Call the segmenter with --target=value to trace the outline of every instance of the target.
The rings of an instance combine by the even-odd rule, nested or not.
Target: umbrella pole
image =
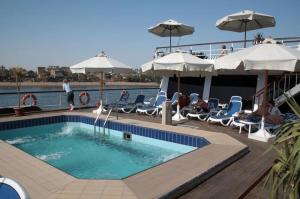
[[[246,48],[246,42],[247,34],[246,36],[247,32],[247,21],[243,23],[245,23],[244,37],[244,48]]]
[[[179,99],[178,97],[177,105],[177,109],[176,114],[172,117],[172,121],[173,120],[178,122],[183,120],[187,118],[183,118],[185,117],[181,115],[180,110]],[[178,72],[177,75],[178,80],[177,83],[177,90],[179,94],[180,92],[180,72]]]
[[[170,47],[170,54],[171,52],[171,28],[170,30],[170,34],[169,39],[170,39],[169,43]]]
[[[178,83],[177,88],[178,94],[180,91],[180,72],[177,73],[178,79]]]
[[[248,138],[265,142],[268,142],[269,139],[275,136],[271,134],[264,128],[265,122],[265,117],[267,114],[266,110],[267,106],[267,94],[268,76],[268,72],[266,69],[264,72],[264,89],[263,98],[262,109],[263,107],[262,114],[261,125],[260,129],[257,132],[251,133],[249,131]]]
[[[264,123],[265,117],[267,113],[266,114],[267,98],[267,93],[268,87],[267,89],[268,83],[268,72],[266,69],[264,72],[264,87],[263,102],[262,104],[263,110],[262,114],[261,129],[264,129]]]
[[[103,77],[104,77],[103,72],[100,72],[100,102],[102,106],[103,100],[103,91],[104,83],[103,80],[104,82]]]

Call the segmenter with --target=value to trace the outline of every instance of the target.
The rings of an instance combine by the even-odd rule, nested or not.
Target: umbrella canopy
[[[177,82],[177,90],[180,94],[180,76],[192,76],[201,74],[208,72],[212,72],[213,63],[210,61],[202,59],[188,53],[179,52],[179,51],[177,52],[171,53],[165,56],[146,63],[142,65],[142,72],[154,72],[163,75],[172,75],[177,72],[178,81]],[[172,118],[172,120],[179,121],[186,119],[180,113],[179,109],[179,105],[177,102],[177,112]]]
[[[164,75],[173,74],[179,72],[183,75],[199,75],[199,73],[212,72],[213,61],[202,59],[188,53],[179,52],[175,52],[167,55],[163,57],[153,60],[142,65],[142,68],[141,66],[143,72],[148,72],[152,71],[156,73],[157,74],[166,74]]]
[[[280,44],[276,44],[274,40],[273,42],[260,44],[254,46],[225,56],[217,59],[215,63],[215,69],[236,69],[239,67],[246,70],[264,70],[264,85],[263,100],[262,104],[263,110],[262,116],[261,127],[257,132],[249,134],[248,137],[254,139],[267,142],[269,138],[274,136],[266,131],[264,128],[264,119],[266,115],[268,75],[268,70],[275,71],[300,71],[300,52],[295,49],[290,48]]]
[[[70,69],[72,73],[85,73],[83,74],[90,73],[100,73],[100,102],[102,106],[103,93],[104,83],[104,73],[110,73],[108,72],[119,73],[127,73],[131,71],[132,69],[131,67],[125,64],[107,56],[104,52],[102,52],[94,57],[86,60],[77,64],[70,66]]]
[[[214,66],[216,70],[223,69],[227,69],[232,70],[240,68],[246,70],[260,70],[283,71],[291,71],[291,72],[300,70],[300,52],[295,49],[279,44],[274,43],[270,43],[259,44],[233,53],[219,58],[215,60]]]
[[[171,37],[174,36],[178,36],[176,37],[193,34],[194,30],[194,27],[183,24],[171,19],[168,20],[158,24],[155,26],[149,28],[148,31],[158,36],[163,37],[169,37],[170,39],[170,53],[171,51]]]
[[[103,52],[94,57],[86,60],[77,64],[70,66],[70,69],[72,73],[93,73],[100,72],[107,73],[111,72],[118,73],[127,73],[131,71],[132,69],[131,67],[123,63],[108,56]]]
[[[246,32],[252,30],[253,30],[270,27],[274,27],[276,24],[275,18],[272,16],[264,14],[249,10],[246,10],[226,16],[220,19],[216,22],[216,25],[219,29],[224,30],[238,32],[244,32],[245,34],[245,41],[244,46],[245,48],[246,40]]]

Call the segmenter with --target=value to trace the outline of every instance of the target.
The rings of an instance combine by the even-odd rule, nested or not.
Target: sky
[[[277,27],[248,32],[248,38],[253,38],[257,32],[261,32],[265,36],[279,37],[300,36],[299,12],[300,0],[208,0],[143,0],[58,0],[0,0],[0,65],[11,67],[18,65],[32,70],[38,66],[58,65],[63,66],[69,66],[94,56],[103,50],[110,56],[131,66],[136,67],[152,59],[155,47],[168,45],[170,39],[156,36],[148,32],[148,28],[170,18],[192,26],[196,29],[194,34],[178,38],[173,38],[172,43],[177,44],[185,44],[243,39],[243,33],[239,33],[219,30],[215,26],[216,20],[226,15],[247,9],[275,16]]]

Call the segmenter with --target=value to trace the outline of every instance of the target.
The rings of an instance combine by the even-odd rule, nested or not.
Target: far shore
[[[105,82],[105,86],[119,86],[138,87],[158,87],[159,85],[158,83],[154,82]],[[22,82],[21,85],[21,87],[46,87],[44,88],[51,87],[60,87],[62,86],[62,82]],[[70,82],[71,86],[77,87],[78,86],[99,86],[99,82]],[[0,82],[0,88],[3,87],[15,87],[16,83],[12,82]]]

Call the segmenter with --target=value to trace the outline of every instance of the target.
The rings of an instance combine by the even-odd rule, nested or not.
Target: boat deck
[[[258,196],[263,196],[267,197],[265,192],[260,187],[262,183],[261,178],[269,169],[275,157],[275,153],[265,153],[270,146],[270,144],[248,139],[247,136],[247,132],[243,131],[238,135],[238,130],[230,127],[224,127],[220,125],[209,124],[206,122],[195,120],[189,120],[186,122],[178,126],[180,126],[219,133],[224,133],[236,139],[249,147],[249,153],[244,156],[218,173],[190,191],[181,196],[180,199],[210,198],[224,198],[228,199],[243,198],[258,198]],[[119,117],[124,117],[136,120],[149,121],[147,122],[160,123],[161,121],[161,117],[152,117],[144,115],[119,113]],[[115,112],[111,115],[114,116]]]
[[[257,185],[263,176],[270,167],[274,159],[274,153],[263,154],[269,146],[269,144],[264,143],[248,139],[245,132],[240,135],[238,134],[238,130],[222,126],[209,124],[195,120],[190,120],[180,125],[178,125],[186,128],[192,128],[194,132],[201,131],[206,131],[215,133],[226,134],[249,147],[249,153],[228,166],[196,187],[194,187],[189,191],[180,196],[181,199],[208,198],[257,198],[257,196],[261,195],[265,196],[266,193],[262,193],[260,187],[261,183]],[[134,113],[130,114],[125,114],[119,113],[120,120],[137,120],[155,123],[161,123],[161,117],[153,117],[142,115],[138,115]],[[144,193],[149,194],[149,197],[143,197],[146,198],[151,198],[152,190],[143,190],[144,185],[142,183],[140,188],[136,182],[135,187],[131,186],[133,184],[130,180],[124,181],[139,199]],[[82,109],[73,112],[91,113],[92,109]],[[163,182],[160,185],[156,184],[152,186],[156,187],[164,187],[169,183]],[[112,113],[111,117],[115,120],[115,113]],[[169,127],[173,129],[177,127]],[[222,139],[217,142],[222,142]],[[138,179],[133,179],[137,182]]]

